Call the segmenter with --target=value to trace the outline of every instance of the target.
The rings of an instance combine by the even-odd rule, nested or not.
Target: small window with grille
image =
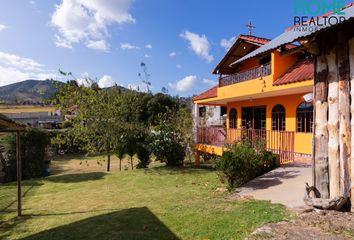
[[[272,110],[272,130],[277,131],[285,131],[286,129],[286,111],[283,105],[277,104],[279,105],[274,106]]]
[[[313,107],[312,103],[310,103],[304,102],[300,104],[297,109],[297,132],[310,133],[313,131]]]

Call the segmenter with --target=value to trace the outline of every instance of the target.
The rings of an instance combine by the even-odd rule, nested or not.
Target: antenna
[[[249,32],[249,36],[252,36],[253,31],[256,27],[253,25],[251,19],[248,24],[245,26],[247,27]]]

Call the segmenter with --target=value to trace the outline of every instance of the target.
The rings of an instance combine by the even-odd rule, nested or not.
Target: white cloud
[[[220,43],[221,47],[225,48],[226,51],[228,51],[234,43],[236,39],[236,37],[233,37],[229,39],[222,39]]]
[[[151,55],[147,54],[145,54],[144,57],[147,58],[151,58]]]
[[[127,88],[135,91],[143,92],[147,92],[147,86],[144,84],[129,84],[128,83]],[[152,87],[150,85],[150,91]]]
[[[181,69],[183,67],[179,64],[177,64],[176,67],[177,69]]]
[[[121,49],[126,50],[136,50],[141,49],[137,46],[133,45],[129,43],[122,43],[121,45]]]
[[[109,49],[109,47],[106,41],[104,40],[102,40],[94,41],[91,40],[85,45],[89,48],[97,50],[108,51]]]
[[[168,55],[171,57],[172,57],[176,56],[176,52],[172,52]]]
[[[100,80],[99,78],[98,84],[100,88],[105,88],[114,86],[116,84],[113,80],[111,76],[107,75],[104,75]]]
[[[205,35],[201,35],[201,36],[195,33],[187,31],[186,29],[186,31],[180,34],[180,36],[184,39],[189,41],[189,48],[193,50],[198,56],[205,60],[209,63],[212,61],[213,61],[214,57],[209,53],[210,49],[210,44],[206,36]]]
[[[40,71],[43,66],[43,65],[31,59],[27,58],[20,57],[16,55],[3,52],[0,52],[0,63],[1,65],[5,65],[11,67],[22,69],[30,71],[36,70],[34,71]]]
[[[144,46],[148,49],[152,49],[153,48],[151,44],[148,44]]]
[[[18,82],[29,79],[43,80],[48,79],[58,79],[58,74],[57,76],[56,71],[46,70],[44,65],[39,63],[32,59],[28,58],[20,57],[16,55],[3,52],[0,52],[0,86],[8,85],[9,84]]]
[[[81,77],[76,79],[76,81],[79,85],[83,85],[87,87],[91,86],[93,82],[92,81],[90,78],[90,76],[88,72],[85,72],[81,74]]]
[[[194,75],[190,75],[178,81],[174,84],[170,83],[167,85],[172,88],[179,92],[185,92],[193,89],[195,86],[197,79],[198,78]]]
[[[1,31],[7,28],[8,27],[2,24],[0,24],[0,31]]]
[[[218,84],[216,83],[218,82],[208,79],[203,79],[203,83],[208,84],[213,86]]]
[[[58,29],[58,33],[56,36],[56,45],[60,47],[72,48],[72,44],[83,42],[87,45],[90,45],[90,41],[95,41],[105,40],[109,36],[108,27],[113,24],[135,23],[135,20],[129,12],[131,5],[134,0],[102,0],[98,1],[94,0],[62,0],[60,4],[55,6],[55,10],[51,17],[51,24]]]

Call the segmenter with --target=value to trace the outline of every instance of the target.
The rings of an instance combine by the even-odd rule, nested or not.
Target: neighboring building
[[[212,73],[219,75],[219,84],[193,99],[196,109],[200,106],[221,106],[227,108],[226,129],[210,127],[198,128],[196,150],[198,163],[200,151],[218,155],[222,154],[224,145],[247,138],[252,139],[261,139],[265,141],[268,149],[278,153],[283,163],[293,161],[295,156],[306,157],[310,156],[312,152],[313,110],[311,99],[311,94],[313,89],[314,67],[312,58],[304,53],[301,46],[293,44],[288,44],[281,48],[259,54],[245,60],[241,59],[269,42],[269,39],[247,35],[240,35],[236,41]],[[308,103],[303,99],[309,98]]]
[[[226,127],[226,120],[227,112],[226,107],[216,106],[205,106],[202,105],[198,106],[197,110],[194,114],[194,117],[195,115],[197,120],[198,118],[197,125],[199,127]]]
[[[32,127],[36,127],[48,129],[57,128],[60,123],[62,122],[62,118],[59,110],[54,107],[48,106],[43,106],[21,105],[0,105],[0,112],[6,116],[16,121],[24,123]]]

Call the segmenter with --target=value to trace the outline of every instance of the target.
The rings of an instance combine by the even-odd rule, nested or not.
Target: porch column
[[[194,124],[193,128],[194,134],[194,140],[196,144],[197,142],[197,134],[199,133],[197,133],[199,118],[199,113],[198,104],[196,103],[194,103]]]
[[[200,156],[200,152],[196,150],[195,153],[195,166],[198,167],[200,166],[200,160],[201,162]]]
[[[22,175],[21,153],[20,136],[20,132],[16,132],[16,151],[17,169],[17,186],[18,194],[17,192],[18,204],[17,208],[18,214],[18,216],[22,216],[22,189],[21,185]]]

